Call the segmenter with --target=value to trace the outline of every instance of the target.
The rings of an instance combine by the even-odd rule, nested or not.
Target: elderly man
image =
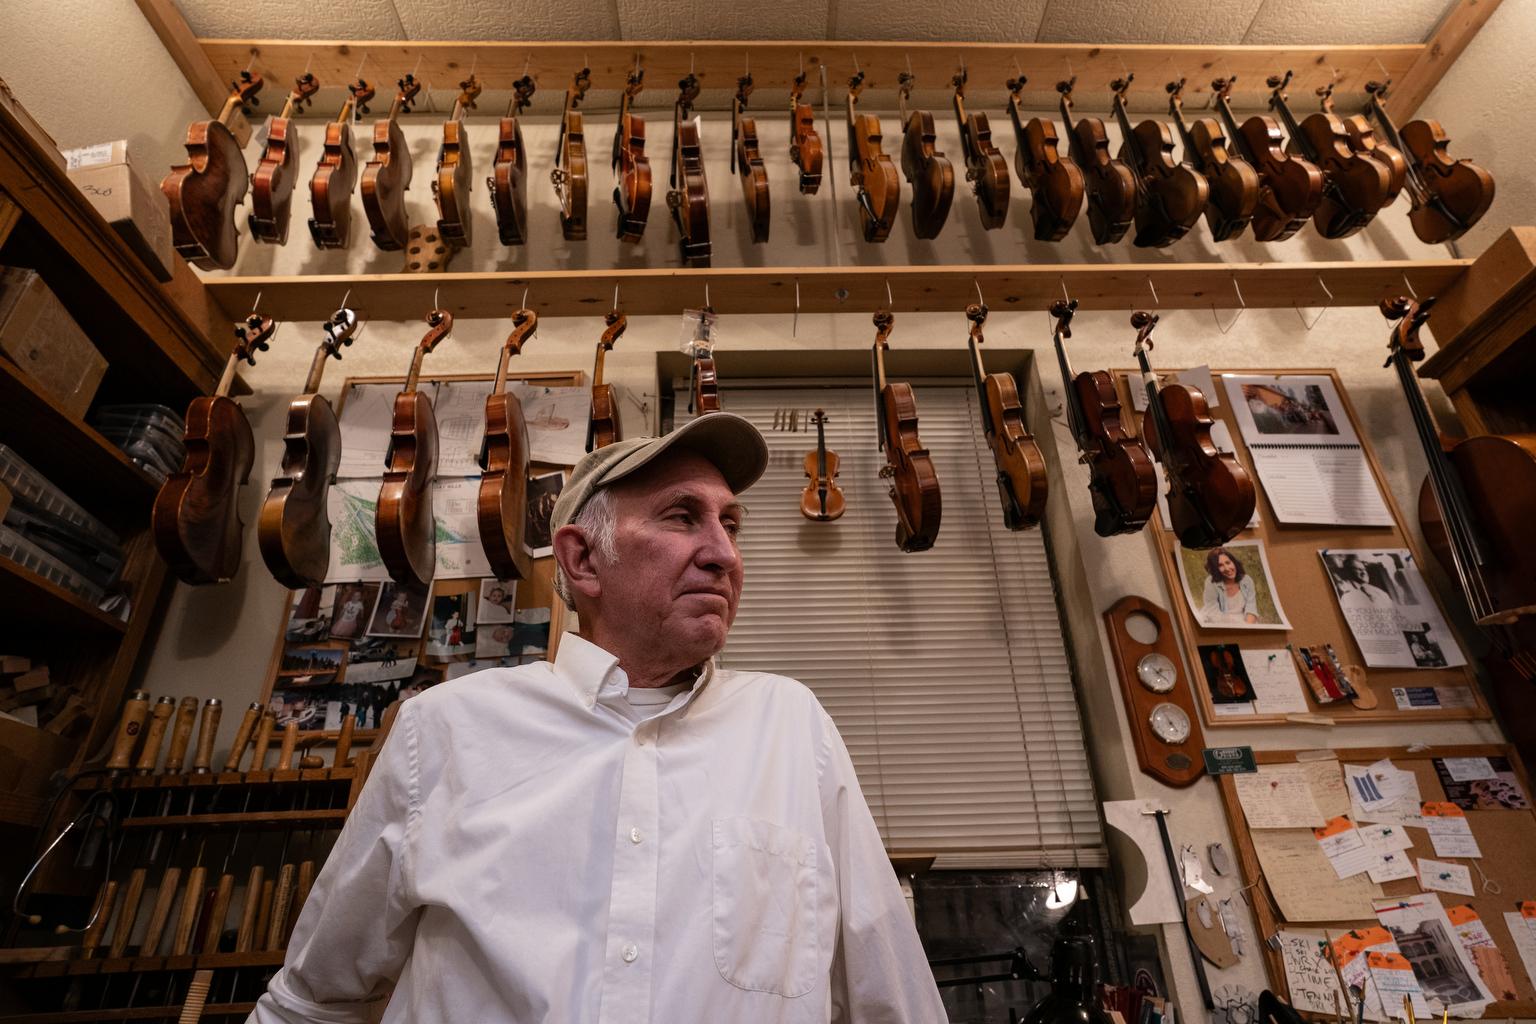
[[[415,1024],[609,1024],[805,1024],[829,1021],[939,1023],[946,1017],[912,921],[832,719],[802,683],[770,674],[719,670],[710,659],[724,647],[744,583],[737,536],[746,512],[736,496],[763,475],[769,457],[761,434],[741,417],[715,412],[660,438],[636,438],[598,450],[578,463],[552,516],[558,590],[580,617],[580,631],[563,637],[554,663],[488,670],[427,691],[402,705],[396,724],[299,920],[285,961],[250,1018],[259,1024],[369,1020],[365,1003],[395,986],[382,1020]]]

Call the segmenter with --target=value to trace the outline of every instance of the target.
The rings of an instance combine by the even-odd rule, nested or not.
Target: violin
[[[1315,90],[1320,98],[1320,108],[1324,113],[1338,117],[1345,129],[1351,148],[1382,163],[1388,169],[1388,186],[1383,206],[1392,205],[1407,183],[1408,165],[1401,149],[1378,139],[1369,119],[1364,114],[1338,115],[1335,109],[1333,99],[1334,83],[1330,83]]]
[[[1114,111],[1123,139],[1120,156],[1136,175],[1138,184],[1134,221],[1137,229],[1132,243],[1139,247],[1165,247],[1185,236],[1205,210],[1211,192],[1205,177],[1188,164],[1173,158],[1174,144],[1168,125],[1151,119],[1144,120],[1132,128],[1126,100],[1134,75],[1112,81]]]
[[[930,549],[937,538],[942,510],[940,487],[930,456],[919,438],[916,400],[910,385],[904,382],[886,383],[885,356],[895,316],[884,309],[874,314],[876,338],[872,348],[873,373],[879,446],[885,453],[887,464],[880,471],[880,476],[893,480],[889,493],[897,512],[896,543],[903,552],[916,552]]]
[[[1324,238],[1337,239],[1353,235],[1369,224],[1386,200],[1390,184],[1390,172],[1382,162],[1352,147],[1348,134],[1339,118],[1325,111],[1315,112],[1298,125],[1289,106],[1284,90],[1293,73],[1288,71],[1282,76],[1269,76],[1267,83],[1271,89],[1270,107],[1277,112],[1290,135],[1290,147],[1322,170],[1325,181],[1322,200],[1313,215],[1313,223]]]
[[[531,578],[532,559],[523,542],[527,512],[527,486],[531,447],[519,397],[506,391],[508,364],[537,329],[537,313],[522,308],[513,315],[513,327],[501,350],[494,386],[486,401],[486,426],[479,459],[483,470],[477,500],[477,517],[483,548],[495,578],[502,580]]]
[[[679,96],[674,107],[674,142],[670,186],[667,202],[680,236],[680,252],[684,266],[709,267],[711,258],[708,193],[701,148],[699,119],[687,117],[701,89],[698,81],[692,73],[679,82]]]
[[[324,338],[316,350],[302,394],[291,401],[287,416],[281,469],[274,478],[258,518],[258,541],[262,557],[275,579],[290,589],[322,586],[328,571],[331,529],[328,514],[328,492],[340,464],[342,444],[337,417],[327,399],[318,392],[328,359],[341,360],[342,349],[351,344],[360,324],[354,311],[344,306],[333,313],[323,327]]]
[[[230,269],[236,260],[239,239],[234,218],[248,188],[248,174],[243,152],[228,125],[237,113],[256,103],[256,96],[264,84],[261,76],[247,71],[235,83],[216,120],[195,121],[188,127],[185,142],[189,163],[174,166],[160,184],[168,203],[175,250],[184,258],[203,269]]]
[[[822,180],[823,146],[815,127],[815,115],[812,107],[801,100],[806,80],[806,73],[802,70],[796,77],[791,88],[790,118],[791,132],[790,157],[799,170],[799,187],[802,194],[812,195],[816,193]]]
[[[237,500],[240,486],[247,482],[256,452],[251,427],[240,405],[228,396],[239,362],[255,365],[255,353],[266,350],[277,324],[269,317],[254,312],[234,327],[236,342],[214,394],[193,399],[186,412],[184,441],[186,453],[182,467],[168,478],[158,492],[151,512],[151,531],[156,549],[178,579],[190,584],[220,583],[231,579],[239,568],[243,527]]]
[[[311,74],[307,73],[297,79],[280,114],[269,121],[267,140],[257,166],[251,177],[251,208],[247,221],[252,237],[258,242],[281,245],[286,242],[289,226],[292,196],[295,184],[298,144],[296,127],[290,118],[305,108],[319,88],[319,81]]]
[[[828,449],[825,440],[825,424],[828,418],[822,409],[818,408],[811,418],[817,429],[817,450],[804,456],[804,468],[808,481],[802,493],[800,509],[803,516],[813,521],[827,522],[834,521],[844,514],[846,506],[844,493],[835,481],[839,471],[839,455]]]
[[[955,182],[955,175],[952,163],[936,146],[935,124],[931,112],[924,110],[914,110],[909,116],[906,106],[913,83],[913,75],[903,71],[898,77],[901,118],[904,128],[901,162],[902,172],[912,189],[911,210],[914,235],[920,239],[936,238],[945,223],[952,204]]]
[[[1063,299],[1054,301],[1049,312],[1054,319],[1053,342],[1062,378],[1067,422],[1083,460],[1090,468],[1090,492],[1095,515],[1095,532],[1101,537],[1138,532],[1144,527],[1156,504],[1157,481],[1154,463],[1139,439],[1127,432],[1117,390],[1111,374],[1102,370],[1073,374],[1065,347],[1065,340],[1071,336],[1071,321],[1077,307],[1077,301]]]
[[[994,460],[1005,525],[1010,530],[1021,530],[1038,525],[1044,512],[1048,486],[1046,464],[1038,445],[1028,430],[1018,387],[1011,373],[986,373],[980,348],[984,340],[982,329],[988,315],[987,306],[971,303],[964,312],[970,323],[968,340],[985,435]]]
[[[456,98],[450,118],[442,127],[442,137],[432,189],[439,213],[438,233],[452,246],[461,248],[470,245],[472,224],[469,202],[473,172],[464,118],[468,110],[473,109],[483,87],[472,74],[467,80],[460,83],[461,92]]]
[[[857,98],[864,86],[864,73],[860,71],[850,78],[846,103],[849,147],[850,179],[860,213],[865,242],[882,242],[887,239],[895,219],[899,202],[899,181],[894,163],[882,150],[882,134],[878,116],[856,113]]]
[[[1137,208],[1137,179],[1129,167],[1111,155],[1108,137],[1102,120],[1092,117],[1079,119],[1074,125],[1072,117],[1072,92],[1076,81],[1075,77],[1057,84],[1064,127],[1068,134],[1070,156],[1083,173],[1090,226],[1096,244],[1103,245],[1118,242],[1130,226]]]
[[[702,311],[706,315],[701,320],[699,328],[700,335],[691,346],[690,411],[700,416],[721,410],[722,406],[719,390],[718,374],[711,349],[707,343],[703,344],[704,320],[712,316],[713,310],[706,306]]]
[[[364,167],[361,182],[363,204],[375,245],[383,251],[399,251],[409,239],[410,226],[404,198],[413,174],[412,157],[398,120],[400,113],[408,112],[420,90],[420,85],[410,73],[397,82],[397,92],[387,117],[375,123],[373,130],[374,155]]]
[[[1169,110],[1183,143],[1185,160],[1194,164],[1207,180],[1209,187],[1209,198],[1204,211],[1207,224],[1215,241],[1223,241],[1239,237],[1246,229],[1257,210],[1260,198],[1260,182],[1258,173],[1248,161],[1231,153],[1219,122],[1214,118],[1200,117],[1187,122],[1183,112],[1182,95],[1185,78],[1166,85],[1169,96]]]
[[[1495,190],[1494,178],[1485,169],[1465,159],[1453,159],[1448,154],[1449,138],[1438,121],[1421,119],[1410,122],[1399,132],[1385,106],[1386,93],[1390,83],[1368,82],[1366,88],[1371,97],[1371,110],[1389,140],[1405,157],[1408,164],[1408,186],[1412,208],[1409,219],[1416,236],[1426,243],[1436,244],[1457,239],[1478,222],[1491,205]]]
[[[530,104],[537,85],[530,76],[525,75],[513,83],[514,97],[510,100],[507,115],[500,119],[498,145],[487,185],[496,219],[500,241],[504,245],[520,245],[526,243],[528,219],[526,186],[527,154],[517,117]]]
[[[603,382],[604,358],[627,328],[627,317],[615,309],[605,316],[606,327],[597,345],[594,364],[591,406],[587,436],[586,450],[590,452],[622,440],[618,399],[613,386]]]
[[[582,115],[577,108],[590,86],[590,68],[584,67],[573,76],[572,84],[567,90],[554,166],[550,175],[560,204],[560,221],[564,238],[569,241],[586,240],[587,166]]]
[[[746,74],[738,78],[738,88],[733,101],[732,151],[731,156],[732,168],[739,176],[751,228],[751,236],[754,243],[768,242],[770,226],[770,198],[767,172],[761,154],[754,119],[745,116],[749,96],[754,89],[752,75]]]
[[[312,236],[318,248],[346,248],[350,239],[351,201],[356,184],[358,171],[352,143],[351,124],[354,112],[366,113],[376,91],[364,80],[348,85],[349,95],[335,120],[327,124],[321,157],[310,183],[313,217],[307,222]]]
[[[964,104],[964,94],[968,74],[963,67],[953,78],[953,103],[966,164],[966,178],[971,184],[977,201],[983,227],[989,230],[1002,227],[1005,222],[1009,204],[1009,174],[1006,160],[992,141],[989,121],[985,113],[967,114]]]
[[[1152,332],[1160,318],[1155,314],[1137,310],[1130,322],[1137,331],[1135,351],[1149,401],[1140,431],[1149,451],[1164,467],[1171,527],[1185,549],[1206,549],[1226,543],[1247,527],[1255,509],[1256,493],[1253,481],[1231,453],[1218,450],[1211,437],[1211,420],[1207,403],[1199,389],[1185,384],[1160,385],[1147,357]]]
[[[1034,239],[1041,241],[1059,241],[1066,235],[1081,212],[1084,199],[1084,174],[1075,163],[1061,156],[1058,136],[1051,118],[1031,118],[1026,124],[1022,115],[1022,91],[1027,79],[1021,75],[1008,81],[1009,110],[1017,144],[1015,168],[1021,182],[1032,194],[1031,216],[1034,228]]]
[[[436,475],[439,439],[434,410],[430,398],[416,389],[423,358],[448,336],[454,322],[451,312],[436,308],[426,318],[428,329],[415,349],[403,390],[396,396],[385,470],[375,512],[375,534],[381,558],[391,577],[399,583],[427,587],[433,578],[436,564],[435,527],[432,505],[432,488]]]
[[[1259,200],[1251,222],[1255,239],[1262,242],[1281,241],[1292,236],[1312,217],[1323,197],[1324,177],[1316,164],[1286,151],[1283,134],[1273,119],[1262,115],[1252,116],[1239,127],[1230,105],[1231,91],[1237,79],[1233,77],[1215,79],[1212,84],[1215,104],[1227,129],[1227,137],[1258,175],[1260,186]]]
[[[646,226],[651,199],[651,170],[644,149],[646,137],[644,118],[631,112],[631,104],[643,87],[643,70],[637,66],[629,75],[621,98],[612,159],[618,180],[613,196],[617,212],[617,236],[621,241],[640,242]]]

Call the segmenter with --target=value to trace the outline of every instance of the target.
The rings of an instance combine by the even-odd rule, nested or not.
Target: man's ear
[[[601,589],[593,559],[593,549],[581,528],[574,525],[566,525],[557,530],[552,538],[553,552],[564,575],[573,599],[578,594],[595,599],[600,595]]]

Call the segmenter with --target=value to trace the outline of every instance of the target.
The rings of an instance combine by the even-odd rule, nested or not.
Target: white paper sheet
[[[1504,918],[1519,958],[1526,972],[1528,978],[1536,979],[1536,927],[1531,927],[1531,922],[1518,912],[1504,912]]]
[[[1323,549],[1318,552],[1330,577],[1338,604],[1368,667],[1437,669],[1465,665],[1465,658],[1428,588],[1411,553],[1406,549]]]
[[[1254,701],[1239,705],[1217,705],[1218,711],[1224,707],[1240,707],[1251,708],[1253,713],[1269,715],[1305,713],[1309,710],[1294,660],[1288,651],[1283,648],[1268,650],[1252,650],[1243,648],[1241,654],[1255,697]]]
[[[1381,888],[1360,874],[1343,880],[1337,878],[1309,829],[1263,829],[1251,831],[1251,838],[1264,875],[1285,920],[1293,923],[1344,921],[1369,918],[1373,915],[1372,901],[1381,896]]]
[[[1282,930],[1275,935],[1284,963],[1290,1004],[1298,1010],[1314,1012],[1331,1016],[1339,1006],[1348,1006],[1348,1000],[1340,989],[1335,973],[1325,954],[1326,938],[1320,933],[1286,931]]]
[[[1325,821],[1312,794],[1305,769],[1297,764],[1259,765],[1257,772],[1239,774],[1232,777],[1250,830],[1323,827]]]
[[[1407,955],[1415,976],[1433,1010],[1448,1009],[1453,1017],[1478,1017],[1492,998],[1473,960],[1466,950],[1439,899],[1433,895],[1421,894],[1416,896],[1378,901],[1377,916]]]
[[[385,461],[392,429],[394,400],[401,390],[399,383],[357,383],[348,388],[339,418],[342,443],[342,452],[337,478],[361,477],[382,478],[386,467]],[[436,385],[429,381],[420,384],[418,390],[430,399],[435,397]]]
[[[328,512],[332,528],[329,565],[325,583],[356,581],[386,580],[390,577],[377,547],[375,519],[380,481],[378,477],[339,480],[328,489]]]
[[[1351,526],[1392,526],[1393,519],[1382,498],[1362,449],[1357,446],[1341,447],[1322,447],[1291,445],[1249,444],[1249,459],[1279,522],[1287,524],[1321,524]]]
[[[1491,779],[1497,776],[1488,757],[1472,757],[1470,758],[1445,758],[1441,760],[1452,780],[1460,782]]]
[[[1380,857],[1365,842],[1359,831],[1347,817],[1340,816],[1330,820],[1325,827],[1314,831],[1321,850],[1329,861],[1339,879],[1344,879],[1367,872],[1380,861]]]
[[[1464,811],[1454,803],[1444,802],[1427,802],[1422,805],[1421,820],[1429,835],[1437,857],[1454,858],[1480,858],[1482,854]]]
[[[439,384],[435,406],[439,435],[438,475],[442,477],[477,477],[483,472],[478,460],[485,431],[485,404],[493,385],[492,380],[446,381]]]
[[[521,401],[529,434],[531,461],[563,466],[572,465],[585,454],[586,437],[591,408],[591,390],[586,387],[547,387],[518,383],[509,385],[509,391],[516,394]],[[639,436],[645,432],[631,424],[626,436]]]
[[[436,579],[455,579],[478,578],[491,575],[491,569],[480,538],[477,515],[477,504],[479,480],[475,478],[437,479],[433,486],[433,514],[436,527]]]
[[[1418,861],[1419,880],[1422,887],[1426,889],[1469,896],[1475,896],[1470,869],[1463,865],[1421,857]]]

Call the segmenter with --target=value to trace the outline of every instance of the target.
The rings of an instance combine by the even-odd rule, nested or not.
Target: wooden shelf
[[[223,970],[267,966],[282,966],[286,950],[259,951],[242,953],[209,953],[172,956],[166,955],[80,958],[79,946],[23,947],[0,950],[0,970],[10,966],[14,977],[53,977],[79,975],[101,975],[206,969]]]
[[[129,624],[95,607],[81,597],[6,558],[0,558],[0,612],[8,621],[25,625],[29,630],[41,626],[59,630],[76,630],[81,628],[101,634],[124,634]]]
[[[1075,264],[669,269],[240,277],[209,279],[207,291],[225,310],[247,310],[261,293],[264,311],[280,320],[323,320],[333,312],[337,295],[351,289],[351,304],[366,318],[403,321],[420,318],[439,294],[443,305],[460,318],[505,318],[517,308],[526,286],[531,307],[544,316],[600,315],[610,308],[618,284],[622,309],[631,315],[672,315],[703,303],[706,284],[713,307],[722,315],[795,313],[797,281],[801,313],[870,313],[888,302],[894,312],[953,312],[974,301],[978,283],[991,309],[1044,310],[1066,289],[1088,310],[1152,308],[1171,309],[1239,308],[1240,302],[1231,282],[1237,281],[1247,305],[1258,308],[1365,306],[1404,292],[1405,274],[1419,294],[1439,294],[1462,275],[1471,260],[1415,260],[1270,263]]]
[[[183,1008],[180,1004],[175,1006],[139,1007],[98,1011],[80,1011],[37,1013],[9,1016],[0,1016],[0,1024],[91,1024],[105,1020],[119,1021],[142,1020],[161,1021],[179,1019]],[[252,1002],[227,1004],[205,1004],[201,1018],[220,1017],[245,1017],[254,1011],[256,1003]]]

